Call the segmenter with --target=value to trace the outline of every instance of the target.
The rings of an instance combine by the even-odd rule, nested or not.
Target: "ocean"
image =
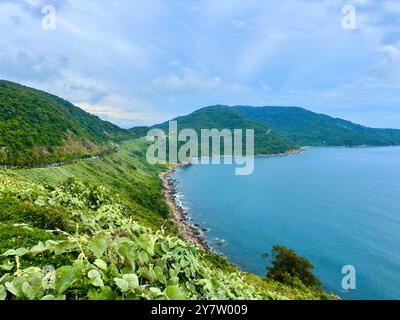
[[[172,176],[178,181],[178,200],[185,209],[193,224],[210,230],[204,234],[213,250],[224,255],[241,269],[261,275],[266,275],[267,261],[260,257],[262,253],[271,251],[273,244],[285,245],[310,260],[315,266],[314,272],[321,280],[326,290],[334,292],[344,299],[400,299],[400,147],[379,147],[375,148],[308,148],[301,154],[283,157],[256,157],[254,174],[247,176],[236,176],[234,165],[193,165],[179,168]],[[352,265],[356,271],[356,290],[346,290],[342,289],[342,267]],[[227,242],[226,248],[218,244],[222,241]]]

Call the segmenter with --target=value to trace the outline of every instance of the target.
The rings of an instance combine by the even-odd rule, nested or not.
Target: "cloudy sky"
[[[0,78],[18,82],[56,94],[93,113],[124,127],[158,123],[176,116],[186,114],[200,107],[217,104],[240,105],[297,105],[315,111],[345,118],[370,126],[400,128],[400,0],[254,0],[84,0],[0,0]],[[356,10],[356,26],[355,30],[343,28],[342,21],[345,16],[341,11],[345,5],[353,5]],[[56,10],[55,29],[43,28],[43,8],[51,4]]]

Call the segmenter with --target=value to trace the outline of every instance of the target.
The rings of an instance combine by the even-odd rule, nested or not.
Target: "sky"
[[[193,0],[0,0],[0,78],[20,83],[53,93],[92,113],[123,127],[156,124],[210,105],[298,106],[370,126],[400,128],[400,0]],[[345,5],[355,9],[355,28],[344,27],[349,15]],[[50,5],[55,11],[47,11]]]

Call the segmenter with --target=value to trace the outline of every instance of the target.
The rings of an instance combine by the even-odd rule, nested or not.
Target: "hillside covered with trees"
[[[293,141],[297,144],[303,146],[360,146],[364,145],[373,146],[381,146],[400,145],[400,130],[392,129],[380,129],[370,128],[341,119],[332,117],[322,114],[318,114],[302,108],[294,107],[254,107],[241,106],[233,108],[254,121],[255,121],[271,128],[281,135]]]
[[[131,138],[139,138],[146,135],[150,127],[137,127],[126,130],[86,112],[63,99],[42,91],[0,79],[0,167],[34,167],[66,162],[71,160],[102,155],[113,150],[120,141]],[[188,115],[176,118],[179,130],[188,128],[196,130],[200,136],[201,129],[255,129],[255,154],[273,154],[282,153],[299,148],[299,146],[360,146],[364,145],[377,146],[400,145],[400,130],[392,129],[376,129],[363,126],[344,120],[294,107],[232,107],[218,105],[200,109]],[[168,131],[168,122],[154,126]]]
[[[4,80],[0,80],[0,165],[19,166],[32,166],[43,165],[96,155],[113,148],[113,142],[127,136],[126,131],[114,125],[86,112],[66,101],[53,95]]]
[[[233,131],[235,129],[254,129],[255,137],[254,136],[255,154],[272,154],[283,153],[291,150],[298,149],[297,145],[286,138],[278,134],[266,126],[247,117],[233,108],[225,106],[221,106],[217,105],[200,109],[186,116],[179,117],[173,120],[178,123],[178,130],[182,130],[187,128],[196,130],[200,138],[201,129],[216,129],[220,130],[225,129],[229,129]],[[168,131],[168,122],[155,126]],[[245,133],[243,133],[243,140],[245,136]]]

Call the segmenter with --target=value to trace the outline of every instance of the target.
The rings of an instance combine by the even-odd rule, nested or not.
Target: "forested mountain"
[[[103,121],[96,116],[90,114],[62,99],[50,94],[7,81],[0,80],[0,165],[35,166],[98,154],[112,147],[112,141],[119,140],[127,135],[126,131],[108,122]]]
[[[151,128],[146,126],[137,126],[139,127],[134,127],[127,130],[129,134],[130,138],[139,138],[144,137],[146,136],[148,132]]]
[[[201,129],[228,129],[232,130],[237,129],[255,129],[255,154],[273,154],[286,152],[298,148],[296,144],[291,142],[290,140],[281,136],[263,124],[256,122],[245,116],[233,108],[225,106],[217,106],[212,106],[200,109],[186,116],[179,117],[174,119],[178,124],[178,131],[187,128],[196,130],[200,136]],[[155,126],[168,131],[168,122]]]
[[[302,108],[294,107],[256,107],[238,106],[234,109],[253,120],[263,124],[271,128],[281,135],[289,139],[302,146],[358,146],[362,145],[377,146],[400,145],[400,130],[390,129],[378,129],[370,128],[337,118],[315,113]]]
[[[148,127],[138,127],[126,130],[86,112],[65,100],[50,94],[7,81],[0,80],[0,166],[38,166],[101,154],[113,148],[116,142],[128,138],[138,138],[146,135]],[[295,107],[249,107],[243,106],[231,107],[219,105],[200,109],[188,115],[176,118],[179,130],[187,128],[195,129],[199,134],[201,129],[255,129],[255,154],[275,154],[295,149],[299,146],[351,146],[368,145],[375,146],[400,145],[400,130],[390,129],[373,129],[347,121]],[[154,127],[168,129],[168,121]]]

